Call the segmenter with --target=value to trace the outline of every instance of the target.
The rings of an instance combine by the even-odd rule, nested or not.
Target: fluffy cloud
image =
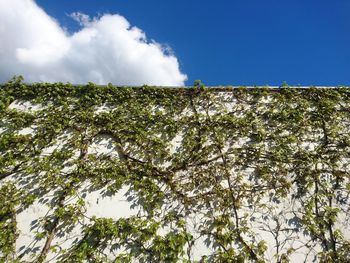
[[[74,13],[70,16],[81,25],[81,30],[70,35],[51,17],[32,0],[0,0],[0,82],[8,81],[13,75],[23,75],[26,81],[33,82],[37,81],[83,83],[90,81],[100,84],[111,82],[118,85],[141,85],[145,84],[152,85],[177,86],[183,85],[187,77],[180,70],[177,58],[168,52],[168,50],[157,43],[148,41],[143,31],[136,27],[131,27],[128,21],[120,15],[104,15],[98,18],[91,19],[86,14]]]

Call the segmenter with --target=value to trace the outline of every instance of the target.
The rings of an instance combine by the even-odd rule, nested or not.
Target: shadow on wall
[[[314,260],[344,262],[350,259],[349,228],[349,151],[350,146],[348,109],[350,93],[345,89],[282,89],[278,92],[270,92],[267,88],[222,90],[197,87],[191,89],[133,88],[98,87],[91,85],[74,87],[62,84],[41,84],[27,85],[17,82],[11,82],[0,88],[0,259],[4,261],[73,262],[97,261],[124,262],[279,262],[299,262],[301,258],[307,262]]]

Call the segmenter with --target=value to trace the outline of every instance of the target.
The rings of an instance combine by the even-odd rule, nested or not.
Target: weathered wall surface
[[[350,260],[350,200],[349,160],[350,146],[349,123],[350,90],[346,89],[265,89],[205,89],[201,88],[183,89],[97,87],[91,84],[77,87],[60,84],[27,86],[17,81],[0,87],[0,261],[31,262],[199,262],[345,262]]]

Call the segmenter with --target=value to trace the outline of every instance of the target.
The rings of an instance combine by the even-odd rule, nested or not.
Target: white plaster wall
[[[126,218],[139,215],[142,210],[141,206],[136,206],[132,201],[128,201],[129,186],[123,186],[114,196],[105,196],[100,193],[106,189],[84,193],[80,190],[80,195],[84,195],[86,213],[86,217],[69,232],[65,236],[56,238],[53,244],[59,250],[69,248],[74,242],[82,237],[82,224],[88,224],[92,216],[111,218],[116,220],[122,217]],[[256,240],[264,240],[269,248],[265,256],[268,261],[274,262],[276,238],[273,234],[276,228],[276,221],[285,229],[292,229],[290,222],[300,210],[302,204],[294,202],[289,202],[293,193],[289,193],[290,196],[284,199],[286,202],[274,205],[269,214],[264,211],[256,211],[247,208],[240,213],[248,212],[253,219],[249,224],[256,233]],[[38,220],[53,212],[48,205],[36,201],[33,205],[18,214],[17,221],[20,234],[16,244],[17,255],[21,254],[27,250],[22,259],[30,261],[34,255],[40,251],[44,244],[44,239],[36,242],[35,233],[41,228],[37,226]],[[305,248],[305,244],[309,242],[309,238],[303,233],[291,230],[280,231],[278,240],[286,240],[279,250],[284,251],[290,248],[295,249],[290,258],[291,262],[300,262],[301,258],[306,258],[305,262],[312,262],[315,255],[320,251],[320,247]],[[203,214],[195,213],[186,216],[187,229],[192,233],[195,241],[191,256],[191,260],[200,260],[202,256],[211,254],[215,251],[206,245],[206,236],[201,236],[198,227],[204,219]],[[120,158],[112,139],[107,136],[101,136],[101,138],[95,138],[88,149],[88,154],[103,155]],[[55,143],[44,149],[42,156],[50,156],[53,152],[61,149],[72,136],[69,130],[58,137]],[[44,108],[40,105],[34,105],[27,102],[15,101],[10,105],[10,109],[22,111],[35,112]],[[238,102],[232,99],[224,93],[217,94],[217,99],[222,101],[222,106],[230,113]],[[184,134],[180,132],[173,138],[168,149],[172,154],[180,149]],[[338,226],[349,239],[350,236],[349,218],[344,214],[339,219]],[[249,138],[242,138],[233,145],[226,145],[224,150],[242,147],[249,142]],[[306,150],[313,152],[318,143],[305,141],[299,146]],[[18,133],[22,135],[34,135],[35,127],[23,128]],[[96,114],[111,110],[108,106],[104,105],[96,110]],[[47,258],[47,262],[56,262],[55,253],[51,252]],[[255,171],[249,168],[244,172],[247,176]],[[182,113],[182,115],[193,114],[189,108]],[[266,98],[261,103],[273,103],[272,99]],[[227,182],[223,180],[220,185],[224,188],[228,186]],[[210,115],[217,113],[221,109],[212,109]],[[161,232],[165,234],[172,229],[163,228]],[[349,166],[349,159],[343,160],[345,166]],[[7,130],[3,127],[0,127],[0,134]],[[271,203],[265,195],[265,203]],[[167,168],[171,163],[167,163],[162,167]],[[48,194],[46,198],[50,199],[52,195]],[[79,157],[77,152],[73,159]],[[177,176],[181,177],[180,171]]]

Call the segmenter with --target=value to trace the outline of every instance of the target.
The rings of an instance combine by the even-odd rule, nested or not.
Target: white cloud
[[[136,27],[131,27],[128,21],[120,15],[111,15],[107,14],[93,19],[86,15],[78,12],[69,15],[81,25],[81,30],[70,35],[51,17],[32,0],[0,0],[0,82],[8,81],[13,75],[23,75],[27,82],[45,81],[52,82],[56,81],[78,83],[94,82],[100,84],[111,82],[118,85],[147,85],[182,86],[187,77],[180,72],[178,60],[168,49],[155,42],[147,41],[145,33]]]
[[[74,12],[68,15],[72,18],[72,19],[76,21],[82,26],[87,26],[89,25],[91,20],[89,16],[83,13],[79,12]]]

